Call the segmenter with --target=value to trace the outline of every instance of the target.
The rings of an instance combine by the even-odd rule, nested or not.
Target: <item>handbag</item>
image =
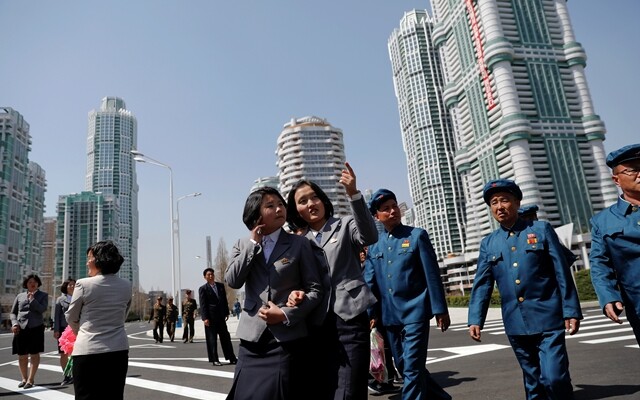
[[[384,339],[378,330],[374,327],[370,333],[370,362],[369,371],[372,377],[377,381],[381,383],[387,382],[388,376],[388,372],[386,368],[384,348]]]

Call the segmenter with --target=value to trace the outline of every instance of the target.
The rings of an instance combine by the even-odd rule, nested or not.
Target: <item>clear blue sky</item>
[[[411,204],[386,40],[406,10],[430,8],[428,1],[369,0],[282,1],[124,1],[4,1],[0,2],[0,36],[3,40],[0,68],[0,106],[9,106],[20,112],[31,126],[32,142],[31,160],[40,164],[47,173],[46,215],[53,216],[58,196],[85,190],[87,113],[98,107],[103,96],[120,96],[138,119],[138,150],[174,168],[175,198],[194,192],[203,192],[202,196],[180,201],[182,287],[197,288],[203,281],[201,273],[205,263],[205,237],[211,235],[213,256],[222,237],[228,249],[247,232],[241,221],[242,207],[254,179],[276,174],[275,144],[283,125],[293,117],[316,115],[343,129],[347,158],[354,167],[360,189],[386,187],[396,192],[400,200]],[[586,72],[596,110],[608,127],[607,152],[639,139],[635,114],[640,110],[640,82],[636,71],[640,61],[639,1],[572,0],[568,3],[577,40],[583,44],[588,56]],[[143,288],[170,290],[170,239],[168,170],[138,163],[140,229],[139,248],[140,281]]]

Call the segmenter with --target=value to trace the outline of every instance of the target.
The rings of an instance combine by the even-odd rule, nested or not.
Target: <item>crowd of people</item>
[[[250,233],[235,242],[223,280],[232,289],[244,288],[243,304],[236,300],[230,311],[224,282],[216,281],[213,268],[203,270],[204,284],[198,289],[199,307],[187,289],[182,305],[183,343],[193,343],[196,310],[203,320],[208,358],[213,366],[222,366],[218,356],[218,337],[225,358],[236,368],[228,399],[368,399],[368,389],[380,393],[400,391],[403,399],[452,399],[432,377],[426,367],[431,319],[443,333],[451,323],[437,259],[427,231],[403,224],[395,193],[381,187],[367,203],[356,185],[356,175],[347,162],[339,181],[349,196],[352,213],[345,217],[334,216],[334,207],[324,190],[313,181],[301,180],[294,184],[286,199],[276,188],[262,187],[248,194],[241,219]],[[500,291],[502,316],[507,337],[522,372],[526,399],[574,399],[565,336],[578,334],[583,316],[570,267],[576,258],[561,242],[549,222],[537,220],[538,205],[521,207],[523,192],[513,179],[488,180],[483,190],[483,199],[498,227],[481,241],[468,312],[469,337],[480,342],[493,289]],[[131,283],[116,276],[123,259],[113,242],[101,240],[87,249],[88,278],[65,280],[56,303],[53,334],[57,340],[68,325],[75,335],[72,375],[63,384],[73,383],[77,400],[97,396],[122,400],[128,363],[128,340],[123,326],[131,303]],[[616,203],[592,217],[591,277],[603,314],[619,325],[623,311],[640,345],[640,144],[632,144],[611,152],[605,160],[621,193]],[[44,315],[49,296],[38,288],[43,284],[35,273],[23,280],[24,291],[16,296],[12,309],[13,354],[17,354],[22,388],[33,387],[44,345]],[[156,342],[163,342],[163,327],[173,343],[179,311],[169,296],[166,306],[158,296],[150,317]],[[375,328],[383,334],[387,365],[386,381],[377,382],[369,372],[371,329]],[[236,334],[240,341],[237,357],[226,324],[230,314],[239,318]],[[59,347],[61,368],[65,371],[69,356]],[[104,380],[100,372],[103,365],[110,365],[110,379]],[[309,360],[313,360],[313,374],[307,369]]]

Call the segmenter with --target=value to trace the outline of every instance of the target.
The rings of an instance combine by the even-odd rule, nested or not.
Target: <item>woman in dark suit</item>
[[[314,381],[323,383],[317,388],[321,393],[315,394],[318,399],[347,399],[366,400],[368,396],[368,379],[370,351],[368,307],[375,303],[376,299],[363,277],[359,254],[363,247],[375,243],[378,239],[378,233],[374,221],[361,193],[357,190],[355,174],[349,164],[345,162],[340,181],[349,197],[353,214],[339,218],[333,216],[333,205],[324,191],[314,182],[302,180],[294,184],[288,195],[288,221],[299,229],[314,246],[319,246],[324,251],[331,281],[331,293],[328,303],[328,310],[321,327],[312,333],[313,352],[319,374],[314,377]],[[307,300],[303,292],[292,292],[289,304],[304,304]]]
[[[246,200],[242,220],[250,231],[249,237],[237,241],[233,247],[230,264],[224,274],[229,287],[237,289],[245,286],[245,298],[242,314],[235,334],[241,341],[233,385],[227,399],[273,400],[306,398],[301,388],[302,376],[307,369],[300,358],[302,341],[308,334],[305,318],[320,301],[322,294],[318,270],[308,239],[287,233],[282,227],[286,221],[286,203],[278,191],[270,187],[263,187],[251,193]],[[303,290],[308,298],[298,306],[289,307],[285,305],[292,290]]]
[[[10,316],[12,323],[13,340],[12,347],[12,354],[17,354],[20,372],[22,379],[18,386],[27,389],[34,385],[34,379],[40,363],[40,353],[44,351],[44,333],[45,329],[43,315],[48,305],[48,294],[38,289],[43,284],[37,274],[30,274],[23,281],[22,287],[28,291],[17,294],[14,301]],[[29,369],[29,359],[32,361]]]
[[[116,275],[124,259],[112,241],[99,241],[87,249],[87,259],[88,277],[77,280],[69,308],[65,314],[68,324],[76,335],[76,339],[72,353],[73,361],[73,381],[76,400],[101,399],[122,400],[128,366],[128,341],[124,325],[131,302],[132,287],[130,282]],[[108,378],[105,377],[105,366],[109,366]]]
[[[58,345],[58,352],[60,356],[60,364],[63,371],[64,371],[68,361],[68,354],[65,354],[60,347],[58,340],[68,325],[65,317],[65,313],[68,309],[71,301],[76,282],[76,279],[68,279],[63,282],[60,288],[61,294],[56,301],[53,328],[53,335]],[[66,385],[72,383],[72,377],[64,375],[61,385]]]

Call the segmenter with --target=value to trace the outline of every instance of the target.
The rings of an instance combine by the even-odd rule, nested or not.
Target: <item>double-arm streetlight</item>
[[[135,162],[142,162],[162,167],[169,170],[169,180],[170,210],[171,254],[171,288],[172,292],[171,296],[177,299],[176,294],[175,277],[176,273],[175,256],[174,211],[173,182],[173,172],[170,166],[145,155],[137,150],[131,150],[131,154],[133,154]]]
[[[179,197],[176,202],[176,223],[175,223],[177,243],[177,255],[178,271],[177,273],[179,296],[181,296],[181,272],[180,234],[179,211],[179,207],[180,201],[186,198],[191,197],[196,197],[201,195],[203,193],[195,192]],[[181,325],[182,315],[182,301],[181,297],[178,300],[179,314],[178,318]]]

